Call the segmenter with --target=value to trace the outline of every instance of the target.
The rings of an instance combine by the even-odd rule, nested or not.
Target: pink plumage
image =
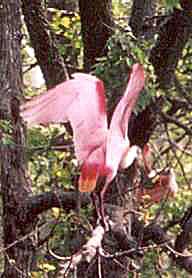
[[[21,115],[29,126],[36,124],[61,123],[69,121],[72,127],[73,131],[75,150],[76,155],[81,167],[81,175],[79,181],[79,190],[82,192],[90,192],[94,190],[99,177],[106,177],[106,184],[110,183],[115,176],[119,167],[126,167],[130,166],[136,157],[137,153],[137,146],[130,147],[129,140],[127,136],[128,123],[131,113],[134,108],[140,93],[144,85],[144,71],[142,65],[134,64],[127,87],[113,114],[109,129],[107,125],[107,117],[106,110],[104,86],[102,81],[92,75],[81,73],[75,73],[72,79],[65,81],[54,88],[34,98],[21,106]]]
[[[178,190],[178,185],[176,181],[176,176],[174,171],[172,168],[160,169],[153,169],[152,166],[152,151],[149,144],[145,144],[142,151],[143,156],[145,180],[144,178],[144,185],[142,180],[139,185],[136,188],[136,195],[137,199],[141,204],[145,199],[147,202],[147,206],[154,204],[154,203],[158,203],[164,199],[166,199],[169,197],[175,197],[176,194]],[[146,181],[150,186],[150,187],[145,186]]]

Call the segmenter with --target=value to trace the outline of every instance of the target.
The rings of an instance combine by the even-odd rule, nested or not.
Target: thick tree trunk
[[[0,19],[0,70],[1,74],[0,85],[0,126],[1,130],[0,139],[0,144],[1,172],[0,179],[2,191],[3,207],[3,225],[5,254],[5,269],[2,277],[8,278],[27,277],[31,266],[31,262],[35,246],[32,237],[23,237],[32,232],[32,225],[24,225],[23,219],[19,216],[17,208],[28,195],[30,191],[26,185],[24,159],[24,152],[20,147],[23,145],[24,135],[23,129],[19,115],[19,98],[21,97],[22,87],[21,61],[20,52],[21,35],[20,30],[21,26],[20,15],[20,0],[1,0]]]
[[[106,54],[107,49],[106,48],[106,44],[112,32],[112,28],[113,24],[111,6],[111,0],[95,0],[91,1],[87,0],[79,0],[79,4],[81,20],[82,35],[83,39],[84,49],[84,67],[85,71],[89,72],[96,61],[96,58],[101,57]]]

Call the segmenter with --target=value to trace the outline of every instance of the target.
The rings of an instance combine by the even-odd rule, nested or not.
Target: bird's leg
[[[104,206],[104,196],[107,189],[108,183],[106,183],[106,178],[101,176],[97,182],[97,190],[91,193],[91,198],[92,196],[93,203],[95,207],[98,219],[98,221],[103,227],[107,232],[109,230],[109,226],[106,220]]]
[[[100,210],[97,203],[97,193],[96,192],[92,192],[91,195],[93,202],[97,215],[98,219],[102,218],[101,217],[100,212]]]
[[[106,220],[104,208],[104,194],[103,189],[99,194],[95,192],[92,192],[91,195],[96,212],[98,218],[98,222],[103,226],[106,231],[109,230],[108,224]],[[98,203],[99,200],[99,204]],[[99,196],[99,199],[98,198]]]
[[[100,215],[101,223],[105,230],[108,231],[109,229],[109,225],[105,216],[104,201],[104,196],[107,189],[108,184],[106,183],[105,183],[102,189],[99,194],[100,209],[100,213],[99,213]]]

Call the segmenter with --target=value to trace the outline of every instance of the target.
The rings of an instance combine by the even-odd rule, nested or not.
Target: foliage
[[[12,125],[10,121],[8,120],[0,120],[0,131],[2,139],[1,138],[1,143],[6,146],[7,145],[13,145],[14,143],[12,136]]]
[[[179,5],[179,0],[164,0],[165,4],[167,9],[173,9],[174,7],[178,7]]]
[[[52,15],[52,20],[50,25],[57,36],[58,40],[58,48],[60,53],[64,58],[65,56],[65,62],[67,63],[71,63],[71,66],[78,66],[78,62],[81,66],[82,64],[81,62],[82,58],[82,40],[80,34],[80,18],[77,12],[72,13],[68,12],[66,15],[64,12],[54,9],[49,9]]]
[[[31,173],[31,177],[34,184],[35,185],[34,190],[46,191],[48,186],[54,183],[56,186],[60,186],[65,185],[65,190],[68,190],[71,185],[71,179],[73,175],[77,172],[76,161],[74,154],[70,152],[70,148],[66,147],[66,151],[53,150],[52,143],[55,137],[59,136],[65,132],[65,137],[67,141],[70,137],[61,126],[51,126],[48,128],[39,127],[30,130],[28,135],[27,150],[27,155],[29,162],[29,169]]]
[[[124,31],[121,27],[114,29],[114,33],[108,41],[107,46],[108,51],[106,57],[98,58],[95,67],[94,73],[103,80],[106,88],[106,92],[108,99],[109,103],[109,107],[113,106],[113,105],[121,94],[127,82],[129,69],[133,63],[138,62],[142,64],[146,65],[146,70],[151,68],[146,64],[148,63],[147,58],[145,54],[146,50],[146,46],[144,41],[139,42],[133,35],[130,31]],[[143,109],[149,102],[152,96],[154,95],[153,86],[150,87],[150,93],[146,94],[141,94],[139,102],[140,109]]]

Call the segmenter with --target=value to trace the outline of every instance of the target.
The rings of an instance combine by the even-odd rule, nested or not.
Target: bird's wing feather
[[[115,129],[121,129],[121,132],[124,138],[127,136],[128,126],[128,122],[131,114],[136,104],[138,98],[141,91],[144,86],[144,71],[142,66],[138,64],[134,64],[132,70],[128,83],[128,84],[125,90],[124,94],[119,102],[116,107],[112,117],[110,125],[110,129],[114,130]]]
[[[142,66],[138,64],[135,64],[132,69],[129,81],[124,94],[116,107],[112,117],[108,134],[107,144],[106,157],[106,165],[108,166],[110,165],[117,171],[122,158],[123,154],[127,149],[129,145],[129,141],[127,137],[128,125],[128,121],[137,101],[139,95],[144,85],[144,71]]]
[[[28,124],[30,126],[36,124],[60,123],[68,121],[71,123],[73,129],[74,137],[75,149],[78,160],[84,161],[92,150],[104,142],[107,130],[107,122],[104,89],[103,82],[95,77],[88,74],[76,73],[74,75],[74,79],[68,80],[60,84],[54,88],[34,98],[21,106],[21,115]]]

